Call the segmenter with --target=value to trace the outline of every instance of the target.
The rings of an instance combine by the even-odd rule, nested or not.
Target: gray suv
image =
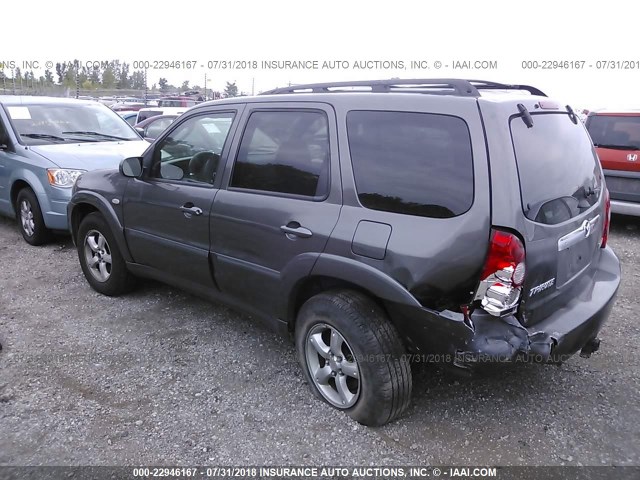
[[[275,90],[261,96],[228,99],[198,105],[175,121],[142,156],[123,160],[119,171],[88,172],[77,180],[68,213],[83,272],[92,288],[106,295],[119,295],[133,288],[136,277],[154,278],[209,299],[239,307],[294,338],[302,370],[315,395],[365,425],[382,425],[396,418],[408,407],[412,386],[411,361],[439,362],[469,371],[500,362],[561,362],[579,350],[586,357],[600,346],[597,335],[610,312],[620,281],[620,262],[606,243],[610,218],[608,192],[588,133],[571,108],[554,102],[534,87],[450,79],[427,79],[314,84]]]

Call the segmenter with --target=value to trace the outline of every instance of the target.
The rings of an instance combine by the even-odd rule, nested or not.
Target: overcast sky
[[[129,62],[166,60],[183,62],[195,60],[196,69],[148,70],[149,86],[162,77],[179,86],[185,80],[203,86],[206,72],[210,88],[222,90],[226,81],[236,81],[240,90],[250,93],[294,83],[399,77],[403,78],[456,77],[535,85],[546,93],[581,108],[640,105],[636,87],[640,80],[640,54],[634,2],[614,0],[604,2],[544,0],[522,3],[500,0],[482,3],[463,0],[449,2],[405,1],[282,1],[234,0],[226,2],[139,2],[116,0],[96,3],[58,0],[26,3],[10,2],[2,7],[2,45],[0,61],[54,61],[78,59],[83,62],[117,59]],[[318,61],[317,70],[261,69],[263,60]],[[523,61],[549,61],[584,61],[584,69],[524,69]],[[404,69],[372,69],[374,61],[403,62]],[[476,59],[498,62],[496,69],[473,69]],[[342,69],[321,69],[324,61],[347,62]],[[471,69],[452,69],[455,62],[471,61]],[[425,61],[429,69],[411,69],[411,61]],[[225,68],[224,61],[235,62],[238,69]],[[257,62],[258,69],[245,68],[247,62]],[[361,69],[354,68],[356,62],[370,62]],[[617,61],[601,69],[603,61]]]

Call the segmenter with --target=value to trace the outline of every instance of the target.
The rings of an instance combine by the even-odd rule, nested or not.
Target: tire
[[[126,264],[113,234],[101,213],[93,212],[84,217],[79,226],[77,236],[77,248],[79,260],[85,277],[92,288],[102,294],[109,296],[117,296],[130,291],[135,287],[135,278],[127,269]]]
[[[381,426],[399,417],[406,409],[410,403],[412,380],[410,365],[403,345],[396,330],[380,307],[364,294],[349,290],[339,290],[319,294],[306,301],[298,314],[295,332],[296,350],[306,379],[316,396],[338,409],[344,411],[357,422],[369,426]],[[332,346],[331,337],[336,342]]]
[[[36,246],[42,245],[50,241],[52,235],[50,230],[46,227],[42,213],[35,193],[30,188],[26,187],[18,192],[15,206],[16,216],[20,231],[25,241],[31,245]]]

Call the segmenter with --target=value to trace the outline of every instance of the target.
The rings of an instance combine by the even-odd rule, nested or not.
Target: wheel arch
[[[107,200],[95,192],[84,191],[75,193],[68,207],[68,214],[72,239],[75,245],[79,241],[77,234],[80,224],[85,217],[90,214],[95,212],[101,214],[107,223],[115,238],[121,253],[127,262],[133,261],[124,235],[124,228],[118,216]]]
[[[287,314],[287,324],[290,331],[294,331],[297,315],[302,305],[310,298],[325,291],[337,289],[345,289],[358,291],[366,295],[376,302],[388,313],[387,304],[391,302],[417,307],[421,306],[412,294],[392,278],[375,268],[352,259],[322,254],[318,259],[310,275],[300,279],[293,285],[289,292]]]
[[[11,184],[10,195],[10,203],[15,215],[17,215],[17,210],[16,205],[17,199],[19,192],[25,188],[27,188],[34,192],[39,201],[38,194],[42,192],[34,186],[40,184],[34,174],[33,177],[28,179],[23,176],[14,179]]]

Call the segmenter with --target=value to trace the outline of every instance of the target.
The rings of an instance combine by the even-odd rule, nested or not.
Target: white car
[[[136,125],[145,120],[154,116],[161,115],[180,115],[185,112],[192,107],[151,107],[149,108],[141,108],[138,113],[135,123]]]

